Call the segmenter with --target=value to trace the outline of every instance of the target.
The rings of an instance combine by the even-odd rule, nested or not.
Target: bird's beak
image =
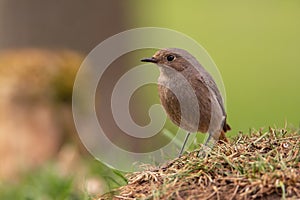
[[[144,62],[148,62],[157,63],[157,60],[153,57],[149,58],[145,58],[140,61]]]

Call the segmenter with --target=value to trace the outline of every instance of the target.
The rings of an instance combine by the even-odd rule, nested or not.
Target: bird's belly
[[[169,89],[159,84],[159,90],[160,100],[168,116],[174,124],[187,131],[191,132],[195,132],[199,131],[204,133],[208,131],[208,129],[210,122],[210,105],[208,100],[206,99],[195,96],[192,98],[190,94],[186,93],[184,89],[176,93],[176,95]]]

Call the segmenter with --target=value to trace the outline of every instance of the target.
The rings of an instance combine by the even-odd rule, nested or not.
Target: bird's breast
[[[208,97],[199,93],[203,92],[201,90],[197,91],[197,89],[186,79],[179,78],[175,76],[168,76],[161,74],[158,80],[158,89],[161,103],[165,110],[168,116],[174,124],[188,131],[193,132],[199,131],[206,132],[209,125],[210,113],[210,103]]]

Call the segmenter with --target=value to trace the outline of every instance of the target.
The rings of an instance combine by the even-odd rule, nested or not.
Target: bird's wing
[[[208,86],[209,84],[210,89],[213,91],[214,95],[216,95],[217,100],[219,104],[222,109],[222,111],[224,115],[225,116],[226,116],[226,112],[225,111],[223,99],[219,90],[217,87],[216,83],[214,82],[216,81],[210,80]]]
[[[198,74],[198,80],[201,81],[205,82],[208,87],[209,91],[211,91],[213,96],[214,95],[215,95],[218,102],[222,110],[224,116],[226,117],[226,114],[224,106],[223,99],[217,86],[215,82],[211,76],[212,75],[208,74],[205,70],[206,75],[205,76]],[[207,78],[204,78],[205,77]]]
[[[185,52],[184,57],[190,64],[192,66],[197,70],[197,73],[195,73],[199,81],[201,81],[208,85],[208,89],[215,95],[220,106],[222,110],[224,116],[226,117],[226,114],[223,102],[223,99],[219,91],[215,82],[212,77],[198,61],[194,56],[190,54],[186,51],[183,52]],[[173,49],[173,51],[181,52],[184,50],[177,49]]]

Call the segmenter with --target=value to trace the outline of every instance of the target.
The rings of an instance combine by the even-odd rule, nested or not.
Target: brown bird
[[[151,58],[147,58],[140,60],[143,62],[149,62],[157,64],[160,71],[160,75],[158,81],[158,89],[161,103],[172,122],[183,129],[187,131],[187,134],[179,154],[181,156],[187,141],[190,135],[190,133],[195,132],[209,133],[208,139],[206,140],[205,145],[212,144],[220,139],[220,140],[227,141],[225,134],[225,132],[231,129],[226,120],[226,114],[222,97],[216,84],[212,77],[190,53],[182,49],[174,48],[168,48],[157,51]]]

